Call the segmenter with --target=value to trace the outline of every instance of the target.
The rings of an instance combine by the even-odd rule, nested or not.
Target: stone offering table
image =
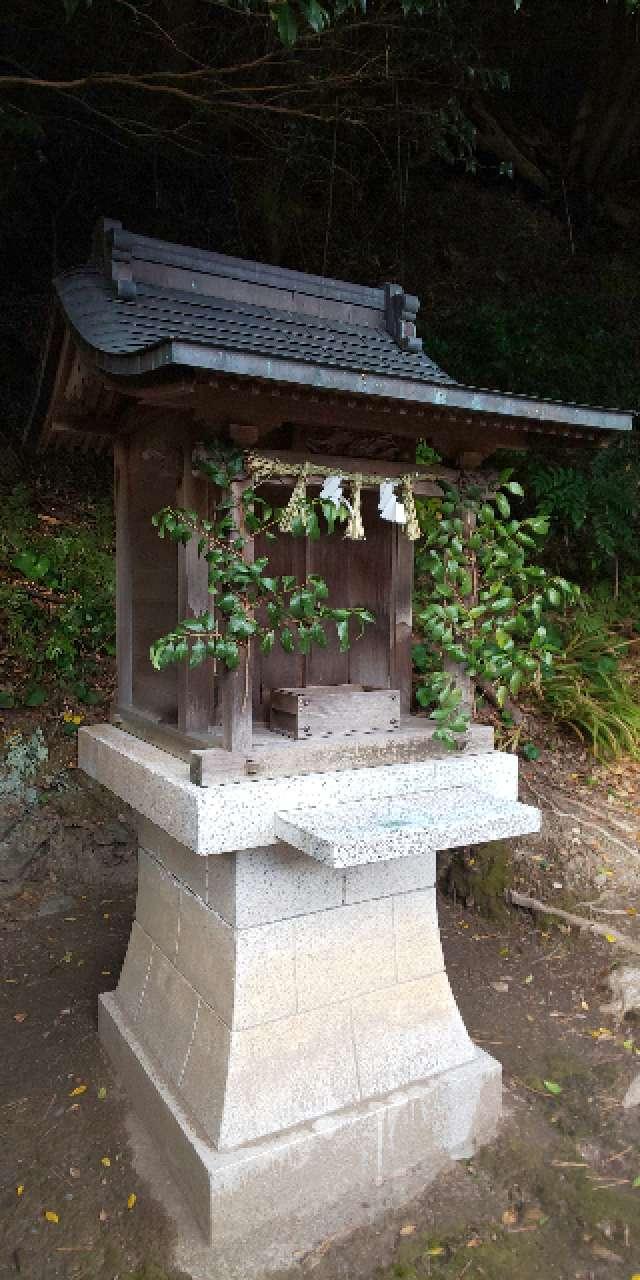
[[[497,753],[285,777],[230,780],[204,789],[190,783],[187,764],[111,725],[80,733],[80,765],[139,813],[140,871],[135,924],[117,991],[101,997],[100,1032],[131,1100],[151,1133],[217,1256],[232,1256],[251,1231],[251,1248],[264,1265],[277,1265],[347,1224],[357,1224],[382,1207],[402,1202],[423,1188],[450,1157],[468,1156],[495,1133],[501,1106],[500,1065],[473,1044],[463,1024],[444,969],[435,902],[435,850],[538,829],[538,812],[516,802],[517,760]]]

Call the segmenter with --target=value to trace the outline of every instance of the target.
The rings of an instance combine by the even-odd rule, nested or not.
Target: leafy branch
[[[543,673],[553,665],[553,654],[544,620],[545,611],[574,603],[580,590],[562,577],[552,575],[529,559],[548,534],[548,519],[540,514],[521,520],[513,518],[509,496],[523,497],[523,489],[505,473],[496,494],[488,500],[476,489],[461,494],[447,488],[442,500],[434,500],[421,511],[424,534],[417,557],[418,597],[417,623],[425,642],[417,646],[413,657],[422,677],[416,696],[419,704],[428,709],[437,726],[435,737],[451,748],[469,725],[470,713],[450,666],[455,663],[468,678],[483,681],[494,690],[497,705],[503,707],[509,695],[516,696],[523,688],[539,687]]]
[[[197,536],[199,555],[207,562],[210,608],[198,616],[182,620],[175,629],[155,641],[149,653],[155,669],[186,660],[192,668],[212,657],[231,671],[239,665],[241,650],[254,640],[262,653],[269,654],[277,642],[285,652],[308,654],[313,646],[327,647],[326,623],[334,624],[341,652],[350,649],[352,622],[359,624],[357,639],[375,616],[362,607],[332,607],[327,603],[329,592],[325,582],[312,573],[301,583],[292,575],[271,576],[266,555],[253,560],[248,553],[252,539],[257,533],[274,540],[282,512],[258,495],[255,488],[243,482],[243,455],[217,441],[198,462],[198,466],[216,488],[218,495],[211,520],[202,518],[196,511],[166,507],[152,517],[159,534],[185,546]],[[346,511],[315,499],[302,502],[289,530],[295,536],[320,537],[319,508],[331,533],[337,520],[346,518]]]

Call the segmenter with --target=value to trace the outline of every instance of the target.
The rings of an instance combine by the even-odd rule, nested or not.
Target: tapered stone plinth
[[[451,1156],[467,1155],[493,1135],[500,1113],[500,1067],[469,1040],[444,969],[435,902],[435,842],[414,827],[404,856],[385,855],[380,830],[386,785],[392,834],[403,820],[407,794],[421,794],[422,815],[446,812],[444,764],[450,766],[452,820],[465,824],[462,783],[481,776],[484,796],[493,796],[501,835],[510,803],[518,831],[536,826],[535,812],[513,804],[516,778],[511,760],[493,753],[472,759],[226,785],[199,795],[170,761],[163,778],[161,751],[104,728],[85,734],[83,766],[133,804],[131,775],[138,769],[139,885],[136,918],[117,991],[101,999],[100,1032],[134,1104],[183,1189],[206,1237],[221,1258],[249,1233],[263,1265],[280,1265],[327,1234],[421,1190]],[[279,829],[294,831],[299,810],[301,839],[320,830],[315,814],[330,805],[329,831],[340,830],[359,799],[375,832],[377,862],[363,862],[363,835],[354,852],[354,866],[332,866],[278,839],[277,813],[287,813]],[[152,821],[161,791],[163,824]],[[172,833],[190,827],[192,845]],[[429,809],[429,781],[439,803]],[[251,846],[227,850],[230,839]],[[340,859],[348,857],[348,842],[342,842]]]

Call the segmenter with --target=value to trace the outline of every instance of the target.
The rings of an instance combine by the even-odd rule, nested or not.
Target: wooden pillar
[[[191,669],[187,663],[180,663],[178,669],[178,727],[181,732],[207,732],[212,721],[213,699],[213,660],[207,659],[197,667]],[[208,566],[206,560],[198,555],[197,537],[193,537],[186,546],[180,545],[178,549],[178,619],[197,616],[205,612],[210,604],[208,589]],[[179,488],[179,505],[196,512],[205,518],[208,514],[208,484],[204,475],[193,474],[192,445],[188,440],[184,446],[182,479]]]
[[[412,610],[414,547],[402,529],[397,526],[391,526],[392,541],[390,618],[391,676],[391,687],[400,689],[402,714],[409,714],[411,706],[412,670]]]
[[[129,441],[125,438],[114,442],[114,479],[116,530],[116,630],[117,684],[116,705],[127,706],[132,704],[133,691],[133,628],[131,554]]]
[[[221,679],[223,746],[226,750],[241,753],[250,752],[252,744],[252,678],[249,645],[240,647],[240,662],[235,671],[223,670]],[[242,497],[246,482],[237,480],[231,487],[233,503],[232,512],[234,526],[230,538],[241,536],[244,540],[244,560],[250,564],[254,557],[254,539],[248,535],[244,523]]]

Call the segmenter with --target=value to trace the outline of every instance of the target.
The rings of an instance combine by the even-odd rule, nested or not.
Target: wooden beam
[[[411,708],[412,682],[412,612],[414,544],[409,542],[403,531],[396,526],[392,530],[392,552],[390,618],[390,644],[391,656],[390,671],[392,687],[400,689],[402,713],[408,714]]]
[[[257,738],[250,753],[245,758],[240,754],[234,756],[218,748],[190,751],[190,781],[204,788],[228,781],[230,773],[237,777],[281,777],[375,767],[382,765],[412,763],[435,758],[450,757],[450,752],[433,738],[436,726],[425,718],[412,717],[395,733],[369,732],[360,736],[352,734],[332,740],[329,745],[313,739],[306,741],[279,740],[275,734],[270,742],[266,732]],[[493,731],[490,726],[472,725],[458,749],[466,754],[478,754],[493,750]]]
[[[311,454],[296,450],[281,450],[264,448],[256,450],[259,455],[270,459],[279,460],[294,465],[302,465],[306,462],[335,469],[336,474],[378,474],[390,479],[396,478],[400,479],[405,475],[409,474],[413,476],[424,470],[424,478],[415,479],[413,483],[414,492],[422,496],[442,496],[442,487],[434,477],[438,476],[445,482],[453,485],[458,482],[460,475],[459,471],[437,465],[422,468],[420,464],[391,462],[382,459],[341,456],[335,456],[328,454]],[[323,478],[309,475],[307,485],[322,485]],[[269,478],[269,483],[278,484],[279,478],[275,476]],[[285,477],[285,483],[291,486],[291,477]]]

